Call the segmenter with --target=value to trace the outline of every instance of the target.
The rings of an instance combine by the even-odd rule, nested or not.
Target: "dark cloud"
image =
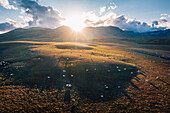
[[[48,7],[40,5],[35,1],[29,0],[20,0],[18,3],[19,7],[23,9],[24,9],[25,13],[29,15],[30,16],[32,16],[33,20],[33,21],[28,22],[30,26],[40,26],[54,28],[60,26],[60,23],[63,19],[60,15],[59,11],[54,10],[52,7],[48,6]]]
[[[158,25],[159,25],[159,21],[153,21],[152,23],[152,27],[154,27]]]
[[[8,31],[14,29],[16,27],[12,24],[7,22],[3,23],[0,23],[0,31]]]

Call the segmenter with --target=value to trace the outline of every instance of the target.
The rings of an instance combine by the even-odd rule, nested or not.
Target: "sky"
[[[76,29],[81,29],[85,27],[114,26],[118,27],[124,30],[132,31],[137,32],[143,32],[159,30],[170,29],[170,10],[169,3],[170,5],[170,0],[0,0],[0,33],[4,33],[17,28],[42,27],[52,28],[56,28],[63,25],[66,25]]]

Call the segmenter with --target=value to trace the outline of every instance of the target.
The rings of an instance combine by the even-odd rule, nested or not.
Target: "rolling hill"
[[[78,37],[79,41],[84,39],[88,37],[88,39],[93,39],[101,37],[104,38],[116,38],[118,39],[130,41],[138,43],[159,44],[170,44],[170,31],[169,29],[165,30],[149,32],[141,33],[135,33],[131,31],[124,31],[120,29],[117,27],[110,26],[108,27],[88,27],[83,29],[83,33],[79,32],[80,33],[75,33],[72,29],[66,26],[62,26],[60,27],[55,29],[43,28],[37,27],[26,29],[20,28],[16,29],[4,34],[0,34],[0,41],[4,41],[24,40],[37,40],[41,41],[42,39],[46,41],[74,41],[75,37]]]

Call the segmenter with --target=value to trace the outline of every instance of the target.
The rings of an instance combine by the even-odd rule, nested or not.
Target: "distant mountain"
[[[160,38],[165,37],[170,37],[170,29],[157,31],[148,32],[140,33],[136,33],[132,31],[124,31],[117,27],[109,26],[107,27],[95,27],[95,28],[93,27],[85,28],[87,31],[93,33],[91,34],[96,34],[109,36],[113,36],[128,37],[156,37]]]
[[[117,27],[109,26],[107,27],[88,27],[83,30],[86,34],[92,35],[95,36],[93,35],[98,36],[102,36],[106,37],[115,36],[123,36],[127,35],[126,32],[125,32],[119,28]]]
[[[82,33],[75,33],[70,27],[64,26],[62,26],[55,29],[43,28],[39,27],[35,27],[27,29],[19,28],[11,31],[4,34],[0,34],[0,41],[8,41],[21,40],[19,39],[26,40],[30,40],[49,41],[74,41],[75,38],[80,37],[79,39],[83,39],[88,37],[92,38],[99,37],[105,38],[106,37],[127,37],[131,38],[138,37],[146,38],[150,37],[155,38],[170,38],[170,29],[158,31],[149,32],[141,33],[135,33],[131,31],[124,31],[117,27],[110,26],[104,27],[88,27],[84,28]]]
[[[135,33],[135,35],[133,36],[140,37],[160,37],[158,38],[165,37],[170,37],[170,29],[166,29],[168,30],[163,30],[150,32],[140,33]]]

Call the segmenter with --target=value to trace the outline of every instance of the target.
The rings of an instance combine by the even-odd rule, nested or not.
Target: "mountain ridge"
[[[18,28],[3,34],[0,34],[0,41],[7,41],[12,39],[10,38],[14,38],[11,40],[17,40],[21,38],[38,37],[45,37],[45,36],[50,38],[51,37],[65,37],[69,38],[73,37],[72,35],[74,31],[69,27],[67,26],[61,26],[55,29],[46,28],[40,27],[34,27],[26,29],[22,28]],[[138,38],[149,38],[147,37],[156,38],[170,38],[170,29],[157,31],[149,32],[140,33],[136,33],[132,31],[125,31],[117,27],[111,26],[103,26],[99,27],[87,27],[82,30],[87,36],[100,37],[121,37]],[[80,32],[78,32],[76,33],[80,34]]]

